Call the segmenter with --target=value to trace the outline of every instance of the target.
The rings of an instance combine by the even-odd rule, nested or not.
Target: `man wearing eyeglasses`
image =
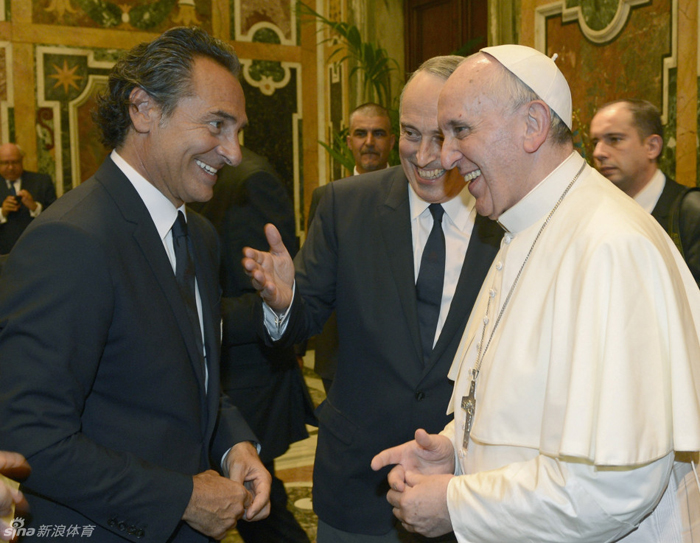
[[[45,208],[56,200],[55,187],[49,175],[23,170],[23,160],[24,154],[20,147],[13,143],[0,144],[0,175],[3,179],[0,183],[0,200],[2,204],[0,211],[0,255],[9,253],[20,236],[33,219],[37,217]]]

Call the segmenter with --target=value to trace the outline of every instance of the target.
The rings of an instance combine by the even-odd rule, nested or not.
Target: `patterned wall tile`
[[[211,19],[212,15],[211,0],[128,0],[120,1],[100,0],[34,0],[32,17],[34,23],[99,28],[134,29],[153,32],[161,32],[171,27],[181,25],[196,25],[211,31]]]
[[[120,52],[107,50],[93,50],[51,46],[37,46],[35,51],[37,71],[37,116],[36,123],[38,138],[37,152],[40,171],[48,173],[54,178],[59,195],[73,188],[92,175],[108,151],[99,144],[98,131],[91,120],[89,111],[95,96],[105,83],[109,72]]]
[[[609,42],[600,44],[595,43],[586,37],[576,19],[571,22],[563,22],[560,8],[557,13],[550,13],[544,22],[545,48],[548,55],[558,53],[557,63],[569,82],[572,90],[573,106],[578,115],[579,127],[586,143],[590,121],[595,111],[605,103],[614,99],[626,97],[639,98],[648,100],[667,113],[667,126],[675,126],[675,107],[669,108],[671,99],[675,105],[675,91],[670,91],[668,61],[672,53],[672,0],[659,0],[630,10],[622,32]],[[663,157],[667,164],[674,162],[674,149],[672,139]],[[618,3],[612,0],[601,2],[608,7],[606,12],[609,16],[612,11],[611,5]],[[588,148],[589,159],[592,150]]]
[[[270,67],[258,61],[242,59],[244,69],[241,81],[246,99],[246,111],[250,122],[244,132],[244,145],[268,159],[283,179],[291,197],[296,194],[295,201],[304,201],[299,198],[299,181],[301,177],[300,166],[301,162],[301,68],[298,64],[282,62]],[[268,87],[262,80],[270,80],[279,75],[280,70],[286,74],[283,78],[286,82],[284,86]],[[258,70],[250,70],[257,62]]]
[[[232,21],[231,28],[231,39],[237,41],[267,41],[255,38],[257,31],[263,28],[271,29],[278,35],[278,41],[273,42],[288,45],[298,45],[298,34],[297,23],[294,11],[295,0],[230,0],[230,9]]]

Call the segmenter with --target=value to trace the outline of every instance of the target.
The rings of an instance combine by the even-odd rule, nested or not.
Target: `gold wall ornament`
[[[650,4],[652,0],[618,0],[614,15],[599,20],[600,10],[592,0],[579,0],[575,2],[568,0],[562,0],[536,8],[536,43],[545,36],[538,36],[538,28],[543,27],[539,20],[544,21],[546,18],[560,14],[564,23],[577,21],[582,32],[592,43],[601,44],[606,43],[616,38],[624,27],[629,17],[632,7]],[[614,1],[603,2],[614,7]]]
[[[197,17],[195,9],[195,4],[194,0],[179,0],[178,5],[179,10],[177,15],[172,18],[173,22],[180,24],[184,26],[201,24],[201,21]]]
[[[60,20],[61,20],[66,12],[74,14],[78,11],[71,6],[71,0],[51,0],[50,4],[45,9],[45,11],[50,13],[55,12]]]

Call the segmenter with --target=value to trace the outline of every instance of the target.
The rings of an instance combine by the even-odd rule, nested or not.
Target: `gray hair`
[[[452,74],[464,59],[464,57],[456,55],[446,55],[444,56],[437,56],[429,59],[422,63],[416,71],[412,73],[402,90],[400,97],[400,101],[399,110],[401,110],[403,100],[404,92],[410,83],[419,73],[426,72],[446,81]]]
[[[130,95],[134,88],[139,87],[149,94],[160,107],[164,118],[169,117],[181,98],[192,95],[192,72],[195,60],[201,57],[208,58],[225,68],[235,77],[239,75],[240,63],[231,46],[198,28],[175,27],[168,30],[150,43],[141,43],[126,53],[114,66],[109,76],[108,86],[97,98],[97,110],[94,114],[94,119],[101,132],[102,142],[108,147],[119,148],[123,143],[132,125],[129,112],[131,104]]]

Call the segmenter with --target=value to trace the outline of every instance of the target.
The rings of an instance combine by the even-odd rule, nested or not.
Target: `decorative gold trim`
[[[561,14],[563,23],[577,21],[583,34],[593,43],[600,44],[613,40],[620,33],[628,19],[631,8],[639,5],[650,4],[652,0],[619,0],[617,11],[611,23],[605,28],[601,30],[593,30],[587,25],[580,6],[566,8],[566,0],[561,0],[556,2],[536,8],[536,28],[535,32],[536,48],[542,51],[544,46],[543,36],[543,32],[539,32],[540,26],[545,24],[546,18],[554,15]]]

